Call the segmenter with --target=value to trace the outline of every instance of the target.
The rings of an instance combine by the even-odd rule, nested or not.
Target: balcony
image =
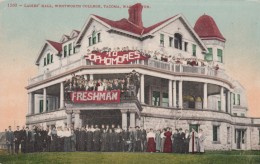
[[[176,64],[168,62],[161,61],[150,58],[147,60],[137,60],[133,62],[129,63],[134,67],[134,65],[139,66],[144,66],[150,68],[155,68],[161,70],[165,70],[167,71],[181,74],[182,73],[188,75],[202,75],[215,78],[219,78],[226,81],[230,82],[232,85],[233,81],[232,78],[231,78],[222,70],[215,70],[215,69],[208,66],[193,66],[181,64]],[[29,79],[29,85],[35,84],[36,83],[47,79],[74,69],[78,68],[82,66],[87,66],[94,65],[94,64],[90,62],[86,62],[86,60],[84,59],[78,59],[68,64],[56,69],[49,71],[45,73]],[[129,64],[121,64],[121,66],[126,65],[126,67],[129,67]],[[104,66],[102,65],[102,67],[106,67]]]

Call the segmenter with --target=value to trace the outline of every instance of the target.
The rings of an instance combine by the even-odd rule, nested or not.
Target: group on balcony
[[[100,79],[96,80],[90,79],[89,80],[85,79],[83,75],[82,76],[73,74],[72,75],[71,79],[66,80],[64,85],[66,96],[65,96],[68,101],[70,98],[70,92],[79,91],[105,91],[120,90],[121,94],[123,97],[127,97],[136,96],[140,87],[140,77],[139,73],[134,70],[131,73],[127,74],[125,74],[124,78],[106,79]]]

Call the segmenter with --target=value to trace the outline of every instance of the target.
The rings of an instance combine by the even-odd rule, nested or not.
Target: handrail
[[[232,83],[234,81],[222,70],[217,70],[208,66],[194,66],[174,63],[161,61],[154,59],[150,58],[144,61],[140,60],[135,62],[129,63],[132,65],[138,64],[143,65],[154,68],[156,68],[173,72],[182,73],[186,73],[204,75],[214,77],[216,77],[227,80]],[[71,62],[68,64],[50,71],[44,73],[33,78],[29,79],[29,84],[33,84],[40,81],[44,80],[59,74],[78,67],[86,65],[91,65],[90,63],[85,61],[84,58],[81,58]]]

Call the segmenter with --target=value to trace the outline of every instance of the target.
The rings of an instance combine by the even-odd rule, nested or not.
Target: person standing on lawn
[[[6,132],[6,142],[8,150],[9,155],[10,154],[14,154],[14,146],[13,148],[14,140],[14,133],[11,129],[11,126],[9,126],[7,131]]]

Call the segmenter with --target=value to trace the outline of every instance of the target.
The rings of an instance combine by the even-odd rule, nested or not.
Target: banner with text
[[[144,60],[149,58],[149,57],[138,51],[125,51],[105,52],[93,51],[92,53],[85,55],[85,59],[90,61],[94,62],[94,64],[102,65],[106,65],[123,64],[127,64],[136,60]]]
[[[70,93],[71,101],[75,103],[110,103],[120,103],[120,90],[115,90],[113,91],[82,91],[72,92]]]

